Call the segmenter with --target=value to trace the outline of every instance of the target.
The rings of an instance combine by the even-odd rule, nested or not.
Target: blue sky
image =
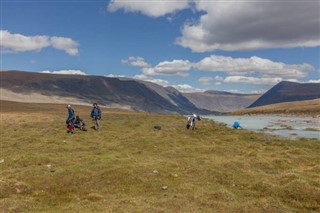
[[[166,0],[149,0],[75,1],[29,1],[1,0],[1,69],[52,73],[97,75],[113,77],[121,76],[150,81],[165,86],[172,86],[183,92],[217,90],[251,93],[264,92],[280,81],[287,80],[298,82],[320,82],[320,2],[311,0],[301,2],[292,0],[268,1],[258,0],[254,1]]]

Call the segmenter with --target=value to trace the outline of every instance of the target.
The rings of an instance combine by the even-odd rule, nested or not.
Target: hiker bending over
[[[71,107],[71,105],[67,105],[67,107],[66,107],[68,110],[68,117],[66,121],[68,131],[67,129],[68,134],[69,132],[74,133],[74,121],[75,117],[73,116],[75,116],[74,111]]]
[[[76,116],[76,118],[74,124],[75,127],[78,128],[83,131],[87,131],[86,126],[85,128],[85,123],[84,119],[80,118],[82,117]]]
[[[241,128],[242,129],[242,127],[240,125],[240,123],[236,121],[235,123],[234,121],[233,128],[236,129]]]
[[[91,113],[91,118],[92,118],[94,122],[94,126],[95,130],[99,130],[99,121],[101,118],[101,110],[97,103],[94,103],[93,106]]]
[[[196,120],[199,120],[200,122],[201,119],[199,115],[194,114],[188,117],[187,125],[187,129],[191,128],[193,131],[195,127],[195,125]]]

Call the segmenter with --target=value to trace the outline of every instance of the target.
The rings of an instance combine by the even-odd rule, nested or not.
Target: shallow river
[[[260,132],[264,132],[284,136],[293,139],[302,137],[307,138],[314,138],[320,140],[320,118],[306,117],[281,116],[272,115],[274,116],[264,115],[258,116],[204,116],[203,117],[219,122],[227,124],[231,129],[234,122],[238,121],[243,129],[246,129]]]

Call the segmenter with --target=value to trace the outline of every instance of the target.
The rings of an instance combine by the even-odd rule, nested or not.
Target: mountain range
[[[172,113],[189,114],[195,112],[205,114],[217,113],[217,112],[198,108],[192,103],[181,93],[177,90],[171,87],[162,87],[158,85],[147,82],[143,82],[130,79],[123,79],[98,76],[68,75],[49,74],[43,73],[37,73],[18,71],[5,71],[1,73],[1,82],[0,86],[2,96],[8,93],[7,97],[0,98],[10,100],[14,97],[14,101],[39,102],[46,102],[58,100],[69,101],[78,103],[89,104],[96,102],[103,106],[127,108],[137,111],[153,112],[160,113]],[[29,97],[26,99],[20,100],[23,97]]]
[[[241,94],[219,91],[209,90],[204,92],[188,93],[184,93],[185,96],[196,106],[201,109],[213,110],[221,112],[230,112],[246,108],[261,96],[260,94]]]
[[[122,108],[138,111],[161,113],[171,113],[188,114],[192,113],[209,114],[237,111],[248,107],[252,107],[290,101],[307,100],[320,98],[320,84],[301,84],[289,82],[281,82],[262,95],[244,94],[238,94],[226,92],[209,90],[204,92],[186,93],[182,93],[172,87],[164,87],[150,82],[126,78],[113,78],[100,76],[70,75],[39,73],[20,71],[0,71],[1,78],[0,85],[1,95],[0,99],[4,100],[24,102],[53,103],[90,104],[96,102],[105,107]]]

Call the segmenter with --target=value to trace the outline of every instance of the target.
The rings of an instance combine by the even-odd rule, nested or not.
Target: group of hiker
[[[83,131],[87,131],[86,125],[84,119],[83,119],[77,115],[78,116],[75,116],[75,112],[73,108],[68,103],[67,107],[68,111],[68,117],[66,121],[67,127],[67,132],[70,133],[75,133],[75,128],[78,128]],[[100,127],[99,122],[100,118],[101,120],[101,110],[97,103],[93,103],[93,107],[91,111],[90,116],[92,119],[94,123],[94,127],[93,128],[98,131]],[[186,128],[189,129],[193,130],[195,129],[195,125],[197,120],[200,121],[201,119],[200,115],[193,114],[192,115],[188,117],[187,122]],[[242,128],[239,123],[239,122],[235,121],[232,127],[235,129]],[[155,128],[160,130],[162,128],[159,126],[155,126]]]
[[[75,133],[75,128],[77,128],[83,131],[87,131],[85,120],[79,116],[75,116],[75,112],[73,108],[72,108],[70,104],[68,104],[66,108],[67,108],[68,112],[68,116],[66,121],[67,127],[67,132],[70,133]],[[101,120],[101,110],[97,103],[93,103],[93,107],[91,111],[90,116],[92,119],[94,123],[94,128],[95,130],[99,130],[100,127],[99,122],[100,118]]]

